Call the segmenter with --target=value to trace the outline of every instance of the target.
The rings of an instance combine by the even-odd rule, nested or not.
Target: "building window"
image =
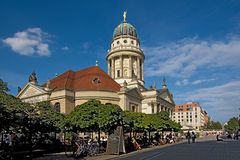
[[[118,44],[121,42],[117,41],[117,45]]]
[[[60,113],[60,103],[58,102],[57,101],[54,105],[54,111]]]
[[[154,105],[152,103],[151,108],[152,106],[152,115],[154,112]]]
[[[138,110],[138,105],[133,103],[129,103],[129,110],[133,112],[137,112]]]
[[[161,112],[160,111],[160,105],[158,103],[157,108],[157,113]]]
[[[120,70],[117,70],[117,77],[120,77]]]
[[[131,40],[131,44],[134,44],[133,40],[132,42]]]
[[[134,112],[136,112],[136,106],[133,105],[131,110]]]
[[[124,43],[127,43],[127,40],[124,40]]]

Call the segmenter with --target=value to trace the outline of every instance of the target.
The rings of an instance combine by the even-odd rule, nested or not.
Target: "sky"
[[[95,61],[99,60],[99,67],[107,72],[106,56],[111,41],[114,28],[122,22],[123,11],[127,10],[127,21],[135,26],[145,55],[145,84],[147,88],[156,82],[158,88],[161,88],[162,78],[166,77],[168,87],[173,94],[176,105],[191,101],[200,102],[202,108],[206,109],[212,119],[217,121],[226,122],[229,118],[240,114],[240,18],[240,1],[236,0],[186,0],[182,1],[176,0],[106,0],[102,1],[96,0],[63,0],[59,1],[39,0],[0,0],[0,78],[7,82],[10,89],[11,94],[16,95],[18,86],[22,87],[28,82],[28,78],[33,70],[37,73],[37,77],[40,84],[70,69],[75,71],[95,65]]]

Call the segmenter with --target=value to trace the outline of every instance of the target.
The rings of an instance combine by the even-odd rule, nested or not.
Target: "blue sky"
[[[20,1],[0,0],[0,78],[8,82],[12,94],[16,95],[17,86],[24,86],[27,82],[30,73],[35,69],[40,83],[44,83],[48,79],[69,69],[78,70],[95,65],[95,59],[99,60],[99,66],[107,72],[106,54],[110,44],[114,28],[122,21],[122,15],[124,10],[128,11],[127,20],[136,27],[146,57],[145,62],[145,82],[147,87],[151,85],[156,81],[157,87],[160,88],[163,75],[167,77],[167,83],[177,104],[193,101],[199,101],[204,109],[208,111],[212,119],[225,122],[228,118],[239,115],[240,101],[240,7],[240,1],[234,0],[198,1],[190,0],[179,1],[169,0],[164,1],[156,0],[109,0],[99,1],[95,0],[69,1],[26,0]]]

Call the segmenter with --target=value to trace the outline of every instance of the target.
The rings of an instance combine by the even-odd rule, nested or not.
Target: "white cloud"
[[[185,93],[181,93],[181,95],[177,95],[178,99],[181,99],[185,101],[197,101],[201,102],[202,107],[206,107],[208,112],[212,113],[209,115],[215,118],[213,119],[221,119],[226,120],[231,117],[236,116],[239,114],[238,109],[240,106],[240,81],[233,81],[222,85],[206,88],[197,89],[197,90]]]
[[[239,58],[240,60],[240,42],[239,38],[234,37],[229,39],[225,41],[215,41],[199,40],[195,38],[185,39],[175,42],[169,43],[154,47],[144,47],[146,58],[146,74],[149,76],[154,76],[169,75],[175,77],[181,77],[185,78],[190,76],[198,70],[202,68],[213,68],[225,66],[229,66],[240,67]]]
[[[44,32],[39,28],[28,28],[27,30],[20,32],[15,33],[13,37],[9,37],[3,40],[3,43],[9,46],[15,52],[20,54],[21,55],[29,56],[30,55],[49,56],[51,53],[49,49],[48,40],[48,39],[50,35],[48,33]]]
[[[206,82],[214,81],[216,79],[212,78],[210,79],[201,79],[192,81],[191,84],[195,84],[194,85]]]
[[[69,49],[69,47],[67,46],[65,46],[61,48],[63,51],[68,51]]]
[[[184,79],[182,80],[178,80],[176,83],[176,85],[180,86],[184,86],[189,84],[189,80],[188,79]]]
[[[210,79],[200,79],[192,81],[187,80],[189,79],[178,80],[176,81],[176,85],[179,86],[185,86],[191,84],[191,85],[195,85],[208,82],[216,80],[214,79],[216,78],[212,78]]]

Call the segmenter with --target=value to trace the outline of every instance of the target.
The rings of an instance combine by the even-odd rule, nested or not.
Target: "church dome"
[[[113,38],[124,35],[129,35],[137,38],[137,33],[135,27],[129,23],[128,23],[125,21],[120,24],[114,29]]]

